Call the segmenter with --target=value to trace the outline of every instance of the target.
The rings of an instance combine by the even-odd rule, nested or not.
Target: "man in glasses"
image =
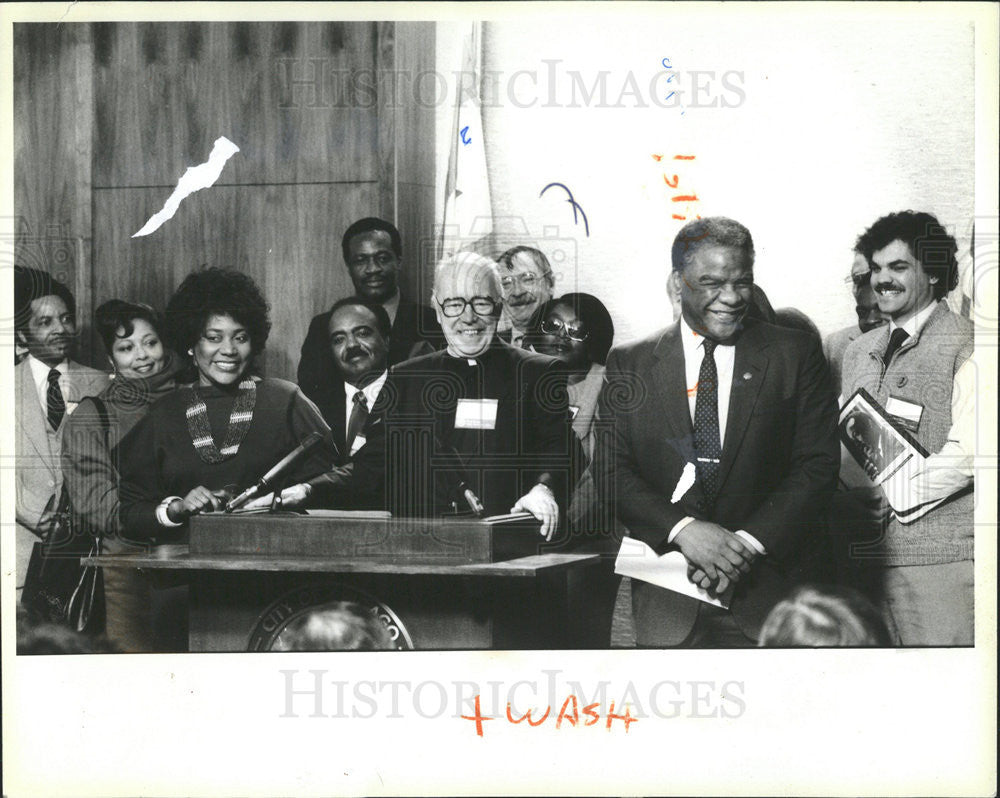
[[[836,481],[839,459],[836,398],[818,339],[807,333],[766,324],[747,315],[753,295],[754,246],[749,230],[725,216],[687,222],[674,239],[669,285],[681,298],[681,319],[642,340],[610,350],[598,416],[611,427],[609,445],[597,447],[595,479],[631,536],[645,543],[656,555],[682,554],[688,582],[702,589],[701,599],[644,581],[633,580],[632,600],[638,646],[747,647],[755,645],[763,620],[772,607],[797,584],[809,580],[821,550],[816,541]],[[704,599],[720,598],[721,607]]]
[[[502,292],[496,263],[473,252],[458,252],[437,266],[432,301],[448,348],[393,367],[365,428],[366,445],[355,457],[352,490],[355,501],[364,493],[371,495],[370,505],[385,507],[397,515],[431,517],[454,510],[469,511],[473,506],[467,490],[481,503],[485,515],[527,511],[541,522],[540,533],[549,541],[555,534],[566,508],[576,441],[570,429],[565,376],[556,359],[508,346],[495,334],[502,309]]]
[[[828,336],[824,343],[824,352],[830,366],[835,388],[840,391],[841,370],[844,354],[849,344],[863,334],[888,322],[879,309],[876,295],[871,286],[869,263],[861,252],[855,250],[850,276],[852,291],[856,304],[857,324],[837,331]]]
[[[398,280],[402,256],[401,236],[395,226],[381,219],[370,217],[355,221],[345,232],[342,241],[342,255],[357,297],[381,305],[389,316],[391,327],[387,360],[391,365],[438,348],[441,343],[441,332],[432,309],[401,297]],[[344,388],[330,349],[329,338],[331,312],[327,311],[312,318],[302,349],[297,378],[301,390],[321,408],[336,404]]]
[[[501,282],[504,304],[504,326],[510,326],[502,332],[502,338],[515,346],[521,347],[533,315],[538,308],[552,298],[555,279],[549,262],[544,254],[537,249],[526,246],[516,246],[503,253],[498,260],[500,267]]]

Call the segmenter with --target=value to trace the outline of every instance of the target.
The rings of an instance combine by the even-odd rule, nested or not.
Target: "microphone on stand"
[[[242,506],[257,496],[271,490],[274,482],[285,475],[295,461],[308,450],[324,438],[320,432],[312,432],[293,450],[283,458],[253,485],[228,502],[225,509],[226,514]]]
[[[481,518],[485,516],[485,509],[481,501],[469,485],[469,481],[464,469],[464,461],[459,453],[452,444],[444,445],[435,433],[434,438],[438,449],[449,455],[453,456],[459,464],[457,468],[447,469],[456,483],[455,492],[464,499],[470,510],[476,517]],[[458,505],[454,501],[452,505]]]

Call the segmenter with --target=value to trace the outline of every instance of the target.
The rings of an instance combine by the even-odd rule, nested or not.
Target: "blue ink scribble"
[[[462,142],[465,146],[471,143],[471,138],[467,138],[467,133],[469,129],[469,126],[465,126],[460,132]]]
[[[668,69],[672,69],[672,67],[670,63],[669,62],[669,57],[664,57],[661,62],[664,68]]]
[[[665,99],[665,100],[669,100],[675,93],[676,92],[672,91],[671,92]]]
[[[589,238],[589,223],[585,213],[582,208],[578,205],[573,197],[572,193],[563,183],[553,182],[544,187],[540,193],[540,198],[550,188],[554,186],[560,187],[567,193],[568,197],[567,202],[569,202],[573,208],[574,220],[574,224],[578,224],[578,212],[583,218],[586,234]]]

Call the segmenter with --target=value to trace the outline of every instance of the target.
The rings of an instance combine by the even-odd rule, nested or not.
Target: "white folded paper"
[[[664,555],[657,555],[653,549],[641,541],[630,537],[624,537],[615,564],[615,573],[650,583],[728,610],[733,589],[732,585],[727,591],[717,598],[690,581],[687,576],[688,560],[678,551],[671,551]]]

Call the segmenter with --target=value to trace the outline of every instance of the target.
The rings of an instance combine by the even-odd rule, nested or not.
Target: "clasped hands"
[[[688,561],[688,579],[714,596],[722,595],[743,576],[749,573],[757,553],[737,535],[721,526],[711,522],[694,520],[677,533],[674,542]]]

